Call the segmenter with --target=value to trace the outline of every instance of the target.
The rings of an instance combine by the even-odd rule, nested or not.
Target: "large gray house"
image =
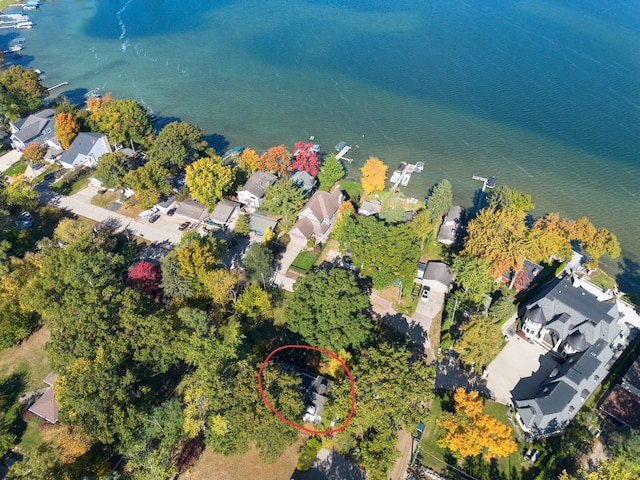
[[[530,377],[521,379],[512,391],[513,403],[517,412],[516,416],[523,429],[533,438],[540,438],[558,433],[563,430],[606,377],[610,368],[628,343],[631,331],[640,326],[640,319],[634,309],[611,291],[604,291],[582,278],[566,276],[553,281],[528,303],[522,315],[522,330],[529,338],[545,347],[549,351],[542,360],[540,369]]]

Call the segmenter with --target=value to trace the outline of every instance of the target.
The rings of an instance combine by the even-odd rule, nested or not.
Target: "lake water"
[[[423,199],[434,184],[446,177],[453,183],[456,200],[469,207],[481,184],[470,177],[496,175],[498,182],[532,194],[539,214],[554,210],[572,219],[587,215],[598,227],[607,227],[619,236],[625,257],[606,266],[619,272],[624,288],[640,290],[640,3],[617,0],[510,1],[506,0],[406,0],[398,3],[373,0],[240,0],[236,1],[88,0],[46,1],[38,11],[30,12],[34,30],[2,30],[3,43],[19,35],[26,38],[22,64],[44,71],[48,86],[68,80],[67,95],[76,98],[96,86],[119,98],[136,98],[166,120],[178,118],[201,126],[219,151],[239,144],[259,150],[313,136],[328,152],[342,139],[353,145],[350,176],[357,178],[359,168],[370,155],[378,156],[394,168],[401,161],[425,161],[425,172],[413,176],[407,192]]]

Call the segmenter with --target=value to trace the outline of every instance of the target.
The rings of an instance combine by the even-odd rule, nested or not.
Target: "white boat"
[[[415,165],[415,172],[418,173],[422,172],[424,169],[424,162],[417,162]]]
[[[23,49],[22,45],[16,44],[8,46],[8,51],[11,52],[18,52],[22,50]]]
[[[15,26],[19,29],[30,29],[33,27],[33,23],[30,21],[26,21],[22,22],[17,22]]]
[[[402,179],[400,183],[401,186],[407,186],[411,178],[411,174],[409,173],[404,173]]]
[[[389,178],[390,183],[394,183],[395,184],[400,178],[402,174],[401,172],[396,170],[392,175],[390,179]]]

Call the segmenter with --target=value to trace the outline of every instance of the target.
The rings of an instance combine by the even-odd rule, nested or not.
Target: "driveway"
[[[0,172],[4,172],[10,168],[15,163],[21,159],[22,153],[15,150],[11,150],[0,157]]]
[[[303,472],[296,470],[292,476],[292,480],[366,480],[367,476],[365,472],[359,467],[340,455],[323,447],[318,454],[315,462],[310,470]]]
[[[493,399],[504,404],[512,404],[511,392],[522,378],[532,377],[534,373],[536,378],[540,376],[546,377],[556,364],[547,353],[546,349],[536,343],[531,343],[515,334],[513,326],[515,317],[503,326],[503,332],[508,340],[504,348],[488,366],[485,374],[487,387],[490,391]],[[518,386],[522,397],[535,393],[539,381],[527,382],[533,385],[534,392],[522,391],[522,387],[526,388],[527,381]]]
[[[184,233],[178,230],[178,226],[183,223],[184,219],[163,215],[154,223],[149,223],[148,218],[140,218],[134,219],[118,213],[91,204],[92,197],[96,195],[99,189],[94,186],[90,186],[70,197],[49,194],[46,202],[52,205],[69,210],[78,215],[100,222],[109,219],[116,219],[120,224],[122,229],[127,228],[132,234],[153,242],[170,242],[176,246]]]
[[[291,239],[280,261],[280,268],[276,273],[274,282],[281,288],[289,291],[293,291],[293,286],[297,278],[287,276],[287,271],[297,256],[302,250],[305,247],[306,241],[291,235]]]

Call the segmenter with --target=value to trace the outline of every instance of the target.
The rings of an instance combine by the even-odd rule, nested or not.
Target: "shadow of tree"
[[[0,411],[3,411],[2,426],[2,434],[14,434],[16,439],[20,439],[26,430],[27,425],[22,416],[23,406],[19,401],[20,396],[26,388],[27,380],[27,373],[18,370],[9,376],[0,383]]]
[[[214,134],[205,135],[204,138],[210,146],[215,150],[217,154],[222,156],[229,148],[230,143],[229,142],[224,135],[214,133]]]
[[[408,319],[403,315],[399,313],[394,314],[387,314],[380,317],[380,321],[394,329],[409,340],[414,344],[424,348],[428,341],[428,334],[420,324],[410,319]]]
[[[303,472],[296,470],[292,476],[292,480],[366,480],[367,476],[362,469],[343,456],[323,448],[319,454],[313,466],[310,470]]]
[[[441,389],[454,390],[458,387],[463,387],[467,390],[472,390],[477,391],[488,398],[491,398],[491,393],[487,386],[487,381],[472,371],[466,370],[462,365],[456,352],[450,350],[446,355],[443,360],[437,363],[437,370],[435,383],[436,389]]]

